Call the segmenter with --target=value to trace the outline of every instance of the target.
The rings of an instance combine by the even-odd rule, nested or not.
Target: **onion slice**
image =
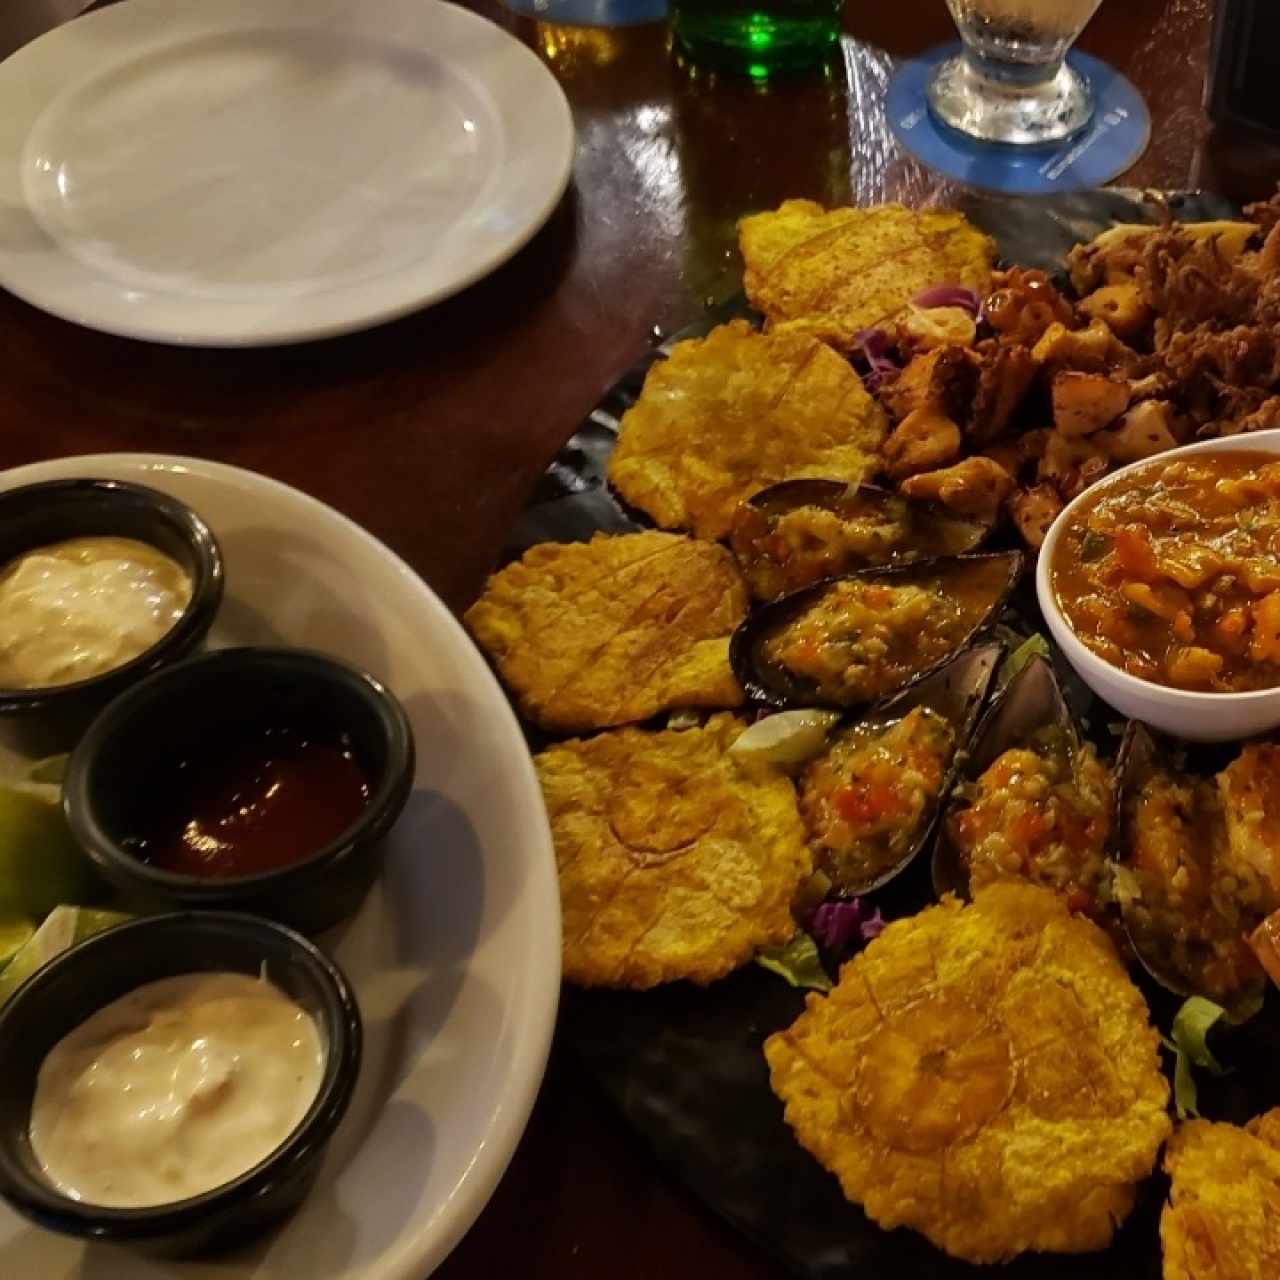
[[[973,318],[977,318],[981,305],[981,300],[975,291],[959,284],[949,283],[931,287],[921,292],[912,299],[912,304],[923,309],[954,307],[965,310]]]
[[[867,372],[862,375],[869,390],[876,391],[888,379],[896,376],[900,371],[900,365],[889,356],[889,336],[880,329],[864,329],[857,333],[854,339],[867,366]]]

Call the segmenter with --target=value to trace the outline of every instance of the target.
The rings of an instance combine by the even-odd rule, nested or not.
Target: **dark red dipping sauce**
[[[302,861],[339,837],[358,820],[367,803],[369,788],[346,736],[312,734],[288,728],[262,726],[236,735],[234,742],[215,742],[179,761],[172,776],[157,780],[158,803],[148,816],[145,829],[129,843],[137,857],[161,869],[207,878],[229,878],[274,870]]]

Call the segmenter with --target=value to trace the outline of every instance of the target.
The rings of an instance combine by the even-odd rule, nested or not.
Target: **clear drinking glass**
[[[1052,142],[1069,137],[1085,126],[1092,116],[1093,103],[1087,82],[1064,62],[1065,55],[1098,8],[1102,0],[946,0],[963,41],[963,53],[943,63],[933,75],[929,88],[929,103],[934,112],[946,125],[985,141],[1029,145]]]

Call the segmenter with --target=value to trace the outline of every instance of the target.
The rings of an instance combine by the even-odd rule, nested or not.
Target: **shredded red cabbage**
[[[964,310],[976,319],[981,306],[981,300],[976,292],[964,286],[956,284],[942,284],[925,290],[912,299],[913,305],[926,309],[948,307],[956,307]]]
[[[896,376],[900,371],[900,367],[888,353],[889,337],[884,331],[877,329],[865,329],[858,332],[854,339],[867,366],[867,371],[861,374],[869,390],[876,391],[889,378]]]
[[[887,358],[889,339],[886,332],[877,328],[862,329],[854,335],[854,339],[868,360]]]
[[[815,910],[809,932],[828,955],[838,958],[850,950],[855,941],[863,945],[875,938],[887,926],[878,907],[872,912],[863,898],[824,902]]]
[[[859,928],[860,937],[864,943],[870,942],[880,935],[887,926],[887,922],[883,918],[878,906],[871,916],[863,920]]]

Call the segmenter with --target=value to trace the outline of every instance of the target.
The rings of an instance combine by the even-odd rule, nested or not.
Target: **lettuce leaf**
[[[1004,688],[1036,655],[1050,660],[1052,653],[1047,637],[1038,632],[1021,640],[1004,661],[997,675],[997,688]]]
[[[814,990],[825,993],[830,992],[833,984],[822,964],[817,945],[812,937],[803,931],[797,931],[790,941],[782,947],[764,949],[757,953],[754,961],[763,968],[780,976],[793,987]]]
[[[1217,1061],[1207,1043],[1208,1032],[1228,1013],[1225,1008],[1203,997],[1193,996],[1185,1001],[1173,1019],[1172,1040],[1165,1040],[1166,1047],[1175,1053],[1174,1096],[1176,1114],[1181,1121],[1190,1116],[1198,1117],[1198,1092],[1193,1067],[1205,1070],[1216,1076],[1226,1075],[1228,1070]]]

